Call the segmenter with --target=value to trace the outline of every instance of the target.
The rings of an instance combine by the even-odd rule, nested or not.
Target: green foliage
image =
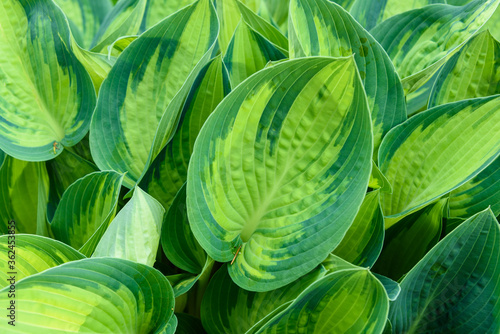
[[[0,6],[0,283],[1,333],[185,333],[189,334],[394,333],[500,333],[500,75],[500,0],[2,0]]]

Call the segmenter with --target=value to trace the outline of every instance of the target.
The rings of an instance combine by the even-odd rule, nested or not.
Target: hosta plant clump
[[[0,333],[146,333],[231,334],[417,333],[500,334],[500,0],[267,0],[2,0],[0,4],[0,287]]]

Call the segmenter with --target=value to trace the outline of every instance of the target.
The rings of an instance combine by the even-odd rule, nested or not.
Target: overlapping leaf
[[[51,229],[56,239],[60,240],[76,249],[79,249],[85,256],[90,256],[116,212],[119,193],[123,178],[124,177],[114,172],[94,172],[78,180],[66,189],[55,212],[53,220],[51,222]]]
[[[74,146],[87,134],[96,98],[91,79],[72,51],[70,44],[70,32],[64,13],[50,0],[4,0],[0,6],[0,76],[0,148],[8,154],[21,160],[34,161],[43,161],[52,159],[60,153],[64,146]]]
[[[0,322],[0,330],[4,333],[38,333],[42,332],[61,333],[75,332],[86,333],[150,333],[165,327],[173,314],[174,300],[172,289],[163,274],[148,266],[121,259],[99,258],[69,262],[28,277],[16,283],[16,294],[23,297],[16,305],[16,315],[15,326],[10,326],[7,321]],[[0,305],[4,310],[10,303],[7,287],[0,291]]]
[[[371,167],[372,142],[370,117],[365,94],[353,58],[312,57],[283,62],[261,71],[236,88],[218,107],[204,125],[196,142],[188,170],[187,193],[188,214],[191,227],[198,241],[211,257],[220,262],[231,261],[241,246],[240,251],[229,271],[234,281],[243,288],[255,291],[266,291],[286,285],[316,267],[338,244],[351,224],[364,196]]]
[[[500,153],[500,114],[498,110],[500,103],[499,95],[486,98],[470,99],[436,107],[419,114],[389,132],[382,144],[379,153],[380,168],[393,187],[393,194],[381,193],[381,202],[386,221],[386,229],[405,216],[427,205],[467,182],[488,166]]]
[[[92,154],[97,165],[102,169],[112,169],[126,174],[124,184],[130,188],[139,180],[145,168],[156,156],[171,137],[177,125],[181,107],[198,72],[205,64],[216,39],[218,28],[216,14],[209,0],[200,0],[190,6],[185,8],[156,25],[130,44],[119,57],[101,88],[97,105],[91,126],[90,139]],[[153,142],[155,146],[152,152]]]
[[[440,333],[498,333],[500,326],[498,315],[500,311],[500,286],[497,281],[500,274],[500,227],[490,210],[485,210],[466,221],[441,241],[408,273],[401,283],[401,294],[395,302],[391,304],[390,315],[394,333],[421,333],[430,331]]]
[[[388,56],[383,49],[373,37],[342,8],[336,4],[327,0],[291,0],[290,31],[290,58],[306,56],[349,56],[354,53],[356,62],[367,94],[373,122],[375,148],[377,149],[383,137],[392,127],[403,122],[406,118],[406,113],[403,88],[397,73]]]
[[[85,256],[69,246],[61,242],[45,237],[27,234],[18,234],[16,235],[4,235],[0,237],[0,276],[1,282],[0,287],[4,287],[10,285],[8,279],[14,276],[16,282],[26,277],[67,262],[83,259]]]

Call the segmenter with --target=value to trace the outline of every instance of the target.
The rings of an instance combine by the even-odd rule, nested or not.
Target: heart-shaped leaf
[[[353,58],[310,57],[283,62],[259,72],[244,82],[225,98],[204,125],[196,142],[188,170],[187,193],[188,216],[194,235],[209,256],[220,262],[235,261],[228,269],[235,283],[248,290],[265,291],[281,287],[304,275],[318,265],[338,245],[354,219],[364,197],[371,168],[372,141],[370,116],[366,98]]]

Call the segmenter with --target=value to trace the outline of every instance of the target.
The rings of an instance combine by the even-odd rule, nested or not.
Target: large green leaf
[[[64,13],[50,0],[4,0],[0,7],[0,83],[0,148],[8,154],[21,160],[34,161],[50,160],[59,154],[65,146],[74,146],[84,137],[88,130],[96,98],[91,79],[83,67],[78,61],[70,46],[70,31]]]
[[[246,22],[242,20],[237,27],[231,40],[228,46],[224,60],[231,82],[231,86],[235,87],[256,72],[264,68],[269,61],[277,61],[286,58],[286,55],[278,48],[249,26]]]
[[[338,5],[327,0],[291,0],[290,31],[290,58],[306,56],[349,56],[353,53],[367,94],[373,122],[375,153],[375,160],[377,150],[383,137],[392,127],[403,122],[406,118],[406,112],[403,88],[397,73],[388,56],[384,50],[373,37],[342,8]]]
[[[97,165],[103,170],[112,169],[126,174],[124,184],[130,188],[138,181],[150,161],[155,158],[163,146],[151,156],[152,145],[156,141],[164,142],[164,138],[170,139],[177,125],[182,104],[189,92],[190,84],[183,84],[190,77],[195,77],[209,56],[217,37],[218,25],[216,14],[209,0],[200,0],[194,4],[172,15],[144,33],[127,47],[119,57],[101,88],[97,105],[91,126],[90,139],[92,154]],[[157,128],[161,130],[162,134],[157,134]]]
[[[103,21],[99,29],[96,33],[90,45],[93,52],[105,52],[107,47],[120,37],[124,36],[137,34],[140,28],[141,22],[144,15],[147,2],[147,0],[121,0],[108,14]]]
[[[499,0],[475,0],[465,6],[454,6],[443,4],[436,4],[409,11],[392,17],[378,25],[371,31],[374,37],[378,40],[388,53],[402,78],[405,78],[422,71],[444,58],[449,53],[468,40],[491,16],[499,4]]]
[[[373,268],[374,271],[396,280],[398,280],[405,274],[411,270],[424,256],[428,251],[438,243],[441,235],[443,218],[447,207],[448,199],[445,198],[432,205],[429,206],[404,218],[397,224],[387,230],[383,249],[378,260]]]
[[[261,334],[268,333],[282,334],[297,333],[313,333],[317,334],[334,333],[382,333],[385,326],[389,309],[389,302],[387,294],[381,283],[367,270],[354,269],[335,272],[326,276],[305,289],[293,302],[288,308],[268,322],[257,333]]]
[[[92,257],[102,257],[109,256],[117,258],[121,258],[145,264],[152,266],[155,262],[157,250],[160,242],[160,234],[165,212],[160,203],[136,186],[132,198],[122,209],[111,223],[97,245]]]
[[[85,49],[90,48],[91,43],[105,17],[111,9],[112,5],[110,0],[54,0],[55,3],[61,8],[68,19],[71,30],[72,33],[79,45]]]
[[[47,214],[49,221],[52,221],[56,209],[60,201],[65,190],[72,184],[79,179],[91,173],[98,171],[98,169],[94,164],[67,150],[64,150],[59,156],[52,160],[46,162],[47,171],[49,176],[50,184],[48,209]]]
[[[292,301],[306,288],[317,280],[325,276],[326,270],[320,266],[310,273],[287,285],[281,288],[267,292],[253,292],[242,289],[234,283],[228,273],[227,268],[223,265],[212,278],[202,301],[201,314],[201,320],[206,331],[211,334],[226,333],[247,333],[252,327],[271,314],[275,313],[275,310]]]
[[[383,141],[379,154],[380,168],[393,187],[393,194],[381,193],[381,202],[386,221],[386,229],[405,216],[427,205],[460,186],[471,179],[488,166],[500,153],[500,114],[497,110],[500,106],[500,95],[486,98],[470,99],[432,108],[413,117],[406,122],[390,131]]]
[[[147,3],[145,12],[144,17],[141,24],[141,30],[144,31],[148,29],[170,15],[176,12],[182,8],[193,3],[196,0],[148,0]]]
[[[458,227],[435,246],[405,277],[401,283],[401,294],[391,306],[389,317],[392,323],[394,333],[500,333],[500,287],[498,279],[500,275],[500,227],[490,210],[486,210],[471,218]]]
[[[342,241],[332,253],[358,266],[365,267],[371,267],[377,259],[382,249],[384,238],[384,219],[382,211],[380,207],[380,200],[379,191],[372,191],[366,195],[364,200],[358,212],[354,221]]]
[[[90,256],[94,250],[97,243],[102,236],[109,223],[113,218],[117,208],[118,199],[123,178],[120,174],[111,171],[109,172],[94,172],[78,180],[66,189],[56,210],[51,225],[51,229],[56,239],[60,240],[76,249],[78,249],[87,256]]]
[[[230,274],[238,285],[251,291],[266,291],[284,286],[313,269],[338,245],[354,219],[365,193],[371,168],[372,141],[370,116],[365,93],[353,58],[311,57],[282,62],[259,72],[244,82],[225,98],[204,125],[196,142],[188,170],[187,197],[188,214],[191,227],[198,241],[211,257],[220,262],[236,261],[229,268]]]
[[[205,121],[215,108],[230,91],[228,75],[222,62],[222,57],[218,56],[210,61],[200,72],[192,87],[183,109],[177,132],[169,143],[165,146],[152,163],[138,185],[160,202],[167,211],[178,191],[187,179],[187,170],[194,144],[199,132]]]
[[[85,256],[69,246],[61,242],[48,238],[42,236],[25,234],[18,234],[14,235],[4,235],[0,237],[0,289],[10,284],[7,280],[14,274],[16,282],[25,277],[35,274],[67,262],[83,259]]]
[[[8,222],[12,220],[15,221],[15,229],[16,233],[28,233],[33,234],[38,231],[38,211],[47,205],[47,201],[39,201],[40,192],[45,193],[47,198],[49,187],[49,178],[44,164],[39,162],[29,162],[18,160],[9,156],[5,156],[5,160],[0,169],[0,234],[4,234],[8,232]]]
[[[272,23],[279,28],[282,32],[286,34],[288,29],[289,5],[290,0],[266,0],[261,2],[261,8],[265,7],[265,9],[269,14]]]
[[[173,314],[174,304],[173,291],[163,274],[150,267],[122,259],[100,258],[69,262],[28,277],[16,283],[16,311],[15,327],[8,324],[5,318],[0,323],[0,332],[5,333],[123,333],[150,333],[165,327]],[[11,304],[8,295],[9,286],[0,291],[0,306],[5,310]]]

